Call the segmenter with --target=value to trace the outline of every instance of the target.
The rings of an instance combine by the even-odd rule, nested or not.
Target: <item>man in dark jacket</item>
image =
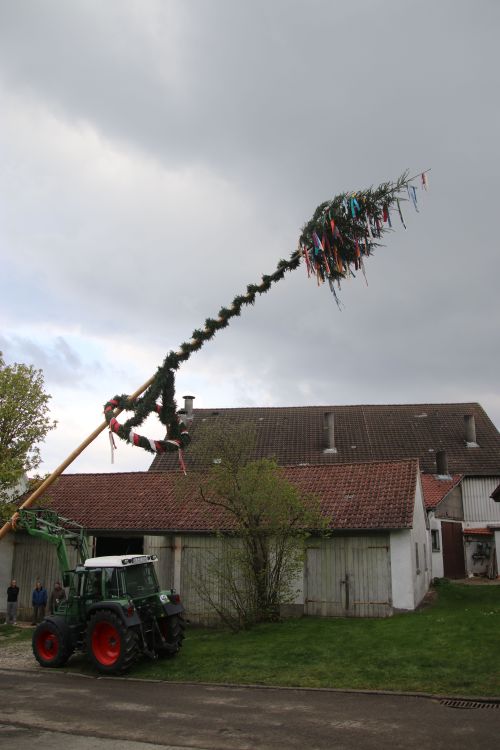
[[[36,582],[35,588],[32,593],[33,617],[32,625],[35,625],[43,620],[45,616],[45,610],[47,602],[47,592],[40,581],[39,579]]]
[[[17,621],[17,610],[18,602],[19,588],[15,579],[12,579],[10,585],[7,589],[7,601],[6,624],[16,625]]]
[[[49,608],[50,614],[54,614],[54,613],[62,600],[66,599],[66,593],[60,582],[56,581],[53,589],[50,596],[49,603]]]

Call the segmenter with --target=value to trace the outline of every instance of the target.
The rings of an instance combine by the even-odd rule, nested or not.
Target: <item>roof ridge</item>
[[[408,407],[435,406],[473,406],[478,407],[485,415],[486,413],[480,403],[476,401],[472,401],[458,402],[454,401],[446,402],[428,402],[391,403],[345,404],[313,404],[270,406],[233,406],[219,407],[215,406],[201,407],[194,407],[194,411],[212,411],[216,412],[232,410],[268,410],[295,409],[337,408],[363,408],[365,407],[376,408],[391,407],[389,408]]]

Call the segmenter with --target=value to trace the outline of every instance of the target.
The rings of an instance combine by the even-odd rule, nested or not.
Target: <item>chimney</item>
[[[325,435],[324,443],[326,446],[323,451],[323,453],[337,453],[337,449],[335,446],[334,423],[334,415],[332,412],[324,413],[324,437]]]
[[[184,409],[186,416],[186,420],[192,421],[194,417],[193,410],[193,406],[194,396],[187,395],[183,397],[184,399]]]
[[[437,476],[445,478],[449,478],[448,464],[447,459],[447,455],[445,450],[441,450],[436,452],[436,458]]]
[[[467,447],[470,448],[479,447],[476,441],[476,435],[475,418],[473,414],[464,415],[465,436],[465,442]]]

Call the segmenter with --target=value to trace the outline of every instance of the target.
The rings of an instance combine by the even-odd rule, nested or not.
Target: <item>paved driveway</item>
[[[450,750],[496,747],[500,729],[500,708],[461,710],[442,706],[438,700],[390,695],[373,695],[324,691],[233,687],[160,683],[130,679],[110,679],[78,676],[49,670],[24,671],[0,669],[0,692],[2,699],[0,747],[32,748],[34,744],[58,747],[56,740],[60,732],[71,734],[77,748],[83,737],[149,743],[157,747],[194,748],[201,750],[253,750],[260,748],[357,749],[385,748],[390,746],[391,750],[428,747]]]

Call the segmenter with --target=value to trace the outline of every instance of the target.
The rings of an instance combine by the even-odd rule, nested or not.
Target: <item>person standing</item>
[[[47,602],[47,592],[40,580],[36,580],[35,588],[32,593],[33,619],[32,625],[35,625],[43,620],[45,616],[45,610]]]
[[[62,600],[66,599],[66,593],[64,589],[61,585],[60,581],[56,581],[53,589],[50,596],[49,603],[49,608],[50,614],[54,614],[54,613]]]
[[[17,625],[17,612],[18,602],[19,588],[15,579],[12,579],[10,585],[7,589],[7,603],[6,624]]]

